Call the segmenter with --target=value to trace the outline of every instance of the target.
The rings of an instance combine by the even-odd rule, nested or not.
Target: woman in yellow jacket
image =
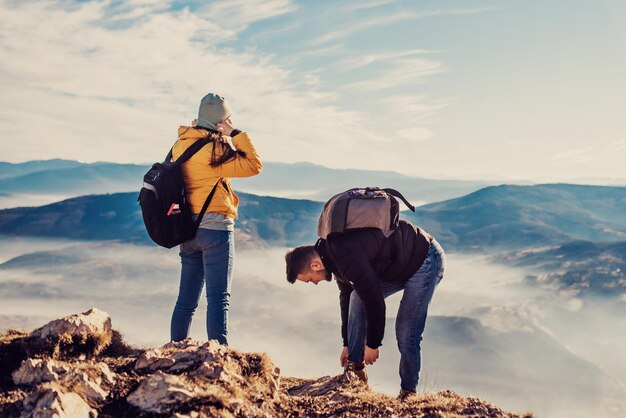
[[[216,191],[201,222],[195,238],[180,245],[180,254],[182,266],[179,292],[171,322],[171,339],[178,342],[188,337],[192,318],[205,283],[207,300],[206,324],[208,339],[215,339],[226,345],[229,303],[234,255],[234,220],[237,216],[238,198],[230,186],[230,177],[249,177],[261,173],[262,165],[259,156],[247,133],[233,128],[230,107],[223,97],[209,92],[201,101],[196,126],[179,126],[177,140],[173,147],[172,154],[174,161],[192,144],[199,139],[209,137],[213,140],[191,157],[182,167],[188,201],[196,218],[211,190],[217,184]],[[232,137],[232,145],[227,141],[225,137]]]

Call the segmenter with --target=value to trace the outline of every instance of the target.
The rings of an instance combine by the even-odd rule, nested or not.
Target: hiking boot
[[[365,369],[365,364],[362,362],[358,362],[348,361],[345,367],[344,373],[349,372],[353,372],[361,381],[367,385],[368,381],[368,377],[367,373]]]
[[[402,389],[401,389],[399,394],[397,398],[400,402],[406,402],[404,401],[415,399],[417,395],[415,391],[410,391]]]

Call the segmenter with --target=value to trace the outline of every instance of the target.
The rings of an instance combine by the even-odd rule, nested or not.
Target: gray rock
[[[33,331],[32,335],[42,338],[66,333],[70,335],[112,335],[111,318],[107,313],[96,308],[93,308],[81,314],[75,314],[52,321],[37,330]]]
[[[102,363],[92,364],[73,364],[49,359],[45,360],[41,359],[28,359],[23,361],[19,369],[12,374],[13,380],[16,385],[35,384],[46,382],[54,382],[67,391],[76,393],[91,405],[94,406],[105,400],[109,392],[102,388],[101,384],[105,382],[110,385],[114,384],[114,375],[106,364]]]
[[[60,383],[65,388],[77,394],[91,405],[96,405],[106,399],[109,393],[101,387],[98,383],[94,382],[86,372],[72,371],[66,375]]]
[[[42,385],[28,397],[23,400],[24,410],[19,418],[93,418],[97,417],[97,412],[93,409],[78,395],[74,393],[66,393],[61,386],[55,383],[47,383]]]
[[[157,371],[152,375],[142,382],[140,386],[131,394],[127,397],[127,401],[131,404],[147,412],[164,413],[170,410],[173,406],[184,403],[198,396],[195,386],[189,385],[179,376],[167,374],[161,371]]]
[[[171,342],[166,344],[160,348],[147,350],[139,357],[135,365],[135,370],[145,370],[149,371],[164,370],[170,372],[182,372],[194,369],[204,362],[209,362],[214,361],[223,357],[225,347],[220,345],[215,339],[204,343],[189,339],[178,342]]]
[[[326,376],[313,381],[303,383],[302,385],[291,388],[288,392],[290,396],[322,396],[330,394],[333,394],[333,400],[341,401],[345,401],[344,396],[343,389],[353,387],[359,388],[359,389],[364,391],[368,390],[367,385],[362,382],[353,372],[350,371],[336,376]]]
[[[59,380],[60,375],[67,373],[70,369],[69,365],[63,364],[54,360],[32,359],[25,359],[22,363],[19,369],[15,370],[12,374],[13,381],[17,385],[38,384],[36,383],[56,381]]]
[[[143,352],[137,360],[135,364],[135,370],[146,370],[153,371],[168,368],[175,364],[175,359],[167,357],[161,353],[161,349],[150,349]]]

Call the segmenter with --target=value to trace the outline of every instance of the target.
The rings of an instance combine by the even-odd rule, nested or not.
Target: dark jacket
[[[350,294],[354,289],[363,301],[367,314],[368,327],[366,344],[371,348],[377,348],[381,345],[384,333],[385,319],[385,303],[382,292],[378,284],[379,280],[395,283],[402,285],[420,268],[428,253],[431,237],[423,230],[405,221],[400,221],[399,229],[386,239],[380,229],[364,229],[331,236],[326,240],[319,240],[315,247],[327,271],[334,274],[340,290],[340,298],[343,344],[347,347],[347,323]]]

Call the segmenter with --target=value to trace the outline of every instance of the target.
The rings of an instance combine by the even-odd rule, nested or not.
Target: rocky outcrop
[[[56,320],[28,334],[13,331],[0,336],[0,367],[9,378],[0,382],[0,416],[70,418],[171,416],[181,418],[228,417],[260,417],[305,416],[309,417],[352,416],[406,417],[410,416],[483,417],[518,417],[479,399],[464,398],[448,391],[435,394],[422,394],[402,403],[393,398],[370,391],[354,374],[350,373],[310,380],[282,377],[276,365],[264,354],[240,352],[213,341],[201,342],[190,340],[167,343],[161,347],[142,351],[129,348],[111,327],[111,320],[104,312],[94,309],[84,313]]]
[[[35,389],[23,402],[23,409],[20,418],[93,418],[97,417],[97,412],[88,405],[83,398],[77,394],[71,392],[67,392],[57,384],[53,383],[47,383]]]
[[[164,413],[170,412],[178,405],[201,403],[210,404],[209,409],[216,413],[220,410],[239,416],[271,416],[279,397],[279,370],[266,356],[257,354],[242,354],[212,341],[202,343],[188,339],[181,342],[171,342],[160,348],[148,350],[141,354],[134,366],[139,373],[151,373],[127,399],[129,403],[147,412]]]
[[[64,334],[68,334],[72,336],[108,336],[109,342],[112,335],[111,320],[108,314],[96,308],[93,308],[83,313],[72,315],[52,321],[40,328],[33,331],[31,335],[36,337],[43,338]],[[104,346],[109,343],[103,343]]]

